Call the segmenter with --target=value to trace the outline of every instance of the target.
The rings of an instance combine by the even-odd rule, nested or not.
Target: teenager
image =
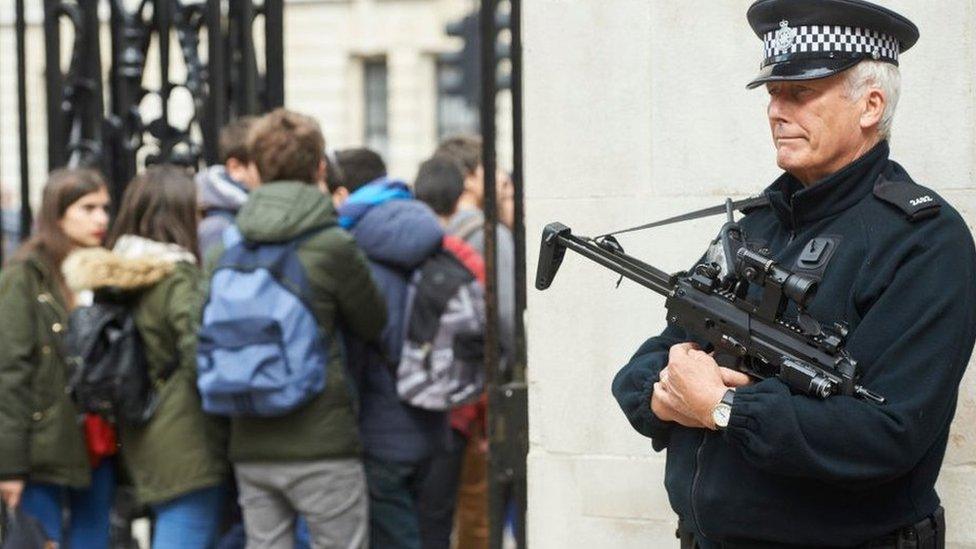
[[[76,295],[68,289],[61,273],[62,262],[74,250],[101,245],[109,224],[109,195],[105,182],[96,172],[85,170],[58,170],[51,173],[44,190],[35,232],[0,274],[0,384],[0,496],[9,507],[18,507],[40,521],[51,541],[77,548],[108,547],[110,530],[109,515],[115,487],[114,461],[111,429],[100,417],[89,415],[79,422],[79,412],[66,390],[68,368],[61,348],[70,310],[76,306]]]

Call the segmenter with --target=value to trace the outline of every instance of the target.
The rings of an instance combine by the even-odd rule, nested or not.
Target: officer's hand
[[[694,343],[681,343],[671,347],[669,354],[669,362],[662,374],[661,383],[674,398],[676,409],[684,415],[695,419],[708,428],[713,428],[712,410],[719,403],[727,388],[720,367],[710,355],[702,351]]]
[[[25,483],[23,480],[9,480],[5,481],[0,481],[0,499],[2,499],[6,505],[12,509],[17,507],[21,498]]]
[[[748,385],[753,383],[753,379],[748,376],[748,375],[738,371],[723,367],[720,367],[720,372],[723,382],[727,388],[736,388]]]
[[[698,421],[678,411],[674,398],[660,382],[654,383],[650,406],[652,411],[656,417],[663,421],[674,422],[686,427],[695,428],[704,428],[705,426]]]

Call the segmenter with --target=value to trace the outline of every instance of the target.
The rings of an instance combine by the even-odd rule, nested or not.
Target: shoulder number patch
[[[910,205],[914,207],[920,206],[920,205],[928,203],[933,202],[933,200],[930,195],[926,195],[909,201]]]
[[[881,177],[874,188],[873,192],[876,197],[904,212],[910,221],[914,222],[937,216],[941,208],[941,202],[927,189],[911,182],[903,181],[894,182]]]

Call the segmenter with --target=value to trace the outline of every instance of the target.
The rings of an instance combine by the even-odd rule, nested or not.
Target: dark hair
[[[171,165],[155,165],[138,174],[128,185],[122,198],[117,217],[108,237],[107,247],[111,248],[122,235],[135,235],[159,242],[179,245],[198,257],[196,186],[185,169]]]
[[[442,141],[435,152],[435,154],[444,154],[449,156],[458,164],[460,169],[463,170],[465,176],[473,174],[482,163],[482,138],[477,135],[463,134],[450,137]]]
[[[218,152],[221,162],[226,163],[229,159],[233,158],[245,163],[250,162],[250,156],[248,153],[248,136],[251,129],[257,119],[255,116],[247,115],[238,118],[227,123],[221,130],[219,135]]]
[[[318,169],[324,157],[325,141],[318,122],[309,116],[279,108],[257,119],[250,132],[248,142],[248,152],[252,161],[256,164],[262,183],[281,181],[297,181],[309,184],[318,184]]]
[[[326,164],[326,185],[329,193],[333,193],[339,188],[345,186],[345,175],[337,160],[335,151],[327,149],[325,152]]]
[[[438,215],[447,216],[454,213],[459,199],[464,189],[464,177],[456,162],[451,156],[443,154],[437,154],[420,165],[414,186],[417,198],[430,206]]]
[[[336,159],[343,174],[344,178],[341,186],[346,188],[350,193],[354,192],[364,185],[387,175],[387,169],[381,156],[373,150],[364,147],[341,150],[336,152]],[[335,188],[330,184],[330,191],[334,192]]]
[[[22,245],[14,257],[14,261],[22,260],[34,253],[43,261],[63,292],[63,296],[67,301],[69,297],[61,271],[61,264],[75,245],[62,229],[60,223],[69,207],[86,195],[107,189],[105,181],[98,172],[88,169],[59,169],[51,172],[44,187],[41,208],[36,218],[35,230],[31,238]]]

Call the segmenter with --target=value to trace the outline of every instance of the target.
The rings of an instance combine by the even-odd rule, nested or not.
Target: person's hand
[[[650,406],[654,415],[663,421],[674,422],[686,427],[693,428],[706,428],[701,422],[684,414],[679,408],[680,403],[676,402],[675,398],[660,381],[654,384]]]
[[[6,481],[0,481],[0,499],[2,499],[6,505],[12,509],[16,508],[19,504],[25,485],[25,481],[21,480],[8,480]]]
[[[714,429],[712,411],[730,386],[738,386],[748,383],[748,377],[729,370],[723,371],[714,360],[712,356],[702,351],[693,343],[682,343],[670,347],[668,365],[661,373],[660,383],[666,392],[673,396],[672,405],[677,412],[689,418],[693,418],[706,427]]]
[[[720,372],[723,382],[727,388],[736,388],[746,386],[753,383],[753,379],[746,374],[738,371],[723,367],[720,367]]]

